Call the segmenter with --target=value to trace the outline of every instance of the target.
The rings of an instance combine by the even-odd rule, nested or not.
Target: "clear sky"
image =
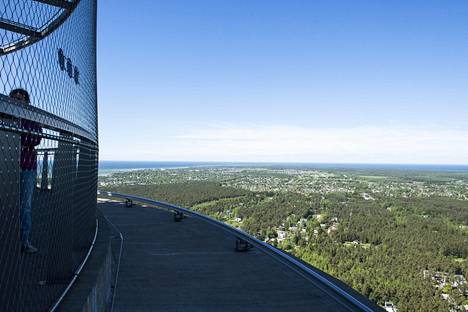
[[[188,0],[154,1],[103,0],[99,2],[98,23],[98,55],[100,158],[106,160],[148,160],[320,162],[410,163],[468,164],[468,1],[368,0],[279,1],[269,0]]]

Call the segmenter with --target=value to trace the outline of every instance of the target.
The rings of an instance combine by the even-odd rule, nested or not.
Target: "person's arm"
[[[39,145],[42,139],[42,137],[37,135],[33,135],[32,138],[31,146],[35,146]],[[34,122],[34,131],[38,132],[42,134],[43,133],[43,129],[42,128],[39,124]]]
[[[41,136],[34,134],[28,134],[30,133],[21,135],[21,144],[22,146],[26,146],[33,147],[39,145],[41,141]],[[22,125],[23,129],[35,132],[43,133],[42,128],[38,123],[32,121],[26,120],[22,120]]]

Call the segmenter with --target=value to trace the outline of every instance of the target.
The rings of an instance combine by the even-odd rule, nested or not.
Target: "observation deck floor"
[[[130,208],[119,202],[101,202],[98,207],[106,217],[123,235],[123,247],[115,294],[114,311],[292,311],[355,311],[355,307],[329,289],[276,259],[265,251],[255,248],[245,252],[236,252],[235,247],[235,237],[221,228],[195,218],[188,217],[179,222],[174,222],[173,213],[160,209],[135,205]],[[114,250],[115,255],[120,250]],[[114,249],[121,246],[114,245]]]

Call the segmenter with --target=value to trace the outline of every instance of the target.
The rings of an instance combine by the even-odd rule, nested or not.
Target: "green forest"
[[[389,301],[395,303],[399,311],[445,311],[461,309],[468,301],[468,215],[468,201],[441,196],[419,197],[390,197],[376,195],[372,200],[365,200],[360,192],[335,192],[302,194],[295,192],[257,192],[226,186],[221,182],[197,181],[159,184],[109,186],[105,189],[166,201],[194,209],[236,226],[300,258],[314,266],[340,279],[379,304]],[[442,294],[448,294],[451,300],[441,300]],[[284,240],[277,236],[286,232]],[[443,274],[444,284],[438,276]]]

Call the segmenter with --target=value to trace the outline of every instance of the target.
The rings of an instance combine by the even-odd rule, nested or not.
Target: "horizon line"
[[[103,161],[114,162],[155,162],[164,163],[177,162],[184,163],[212,163],[227,164],[231,163],[238,164],[306,164],[329,165],[344,165],[342,164],[351,165],[406,165],[429,166],[468,166],[468,163],[464,164],[460,163],[455,164],[445,163],[390,163],[368,162],[312,162],[299,161],[295,162],[287,161],[265,161],[261,162],[255,161],[214,161],[206,160],[208,161],[186,160],[119,160],[103,159],[99,159],[99,162]]]

